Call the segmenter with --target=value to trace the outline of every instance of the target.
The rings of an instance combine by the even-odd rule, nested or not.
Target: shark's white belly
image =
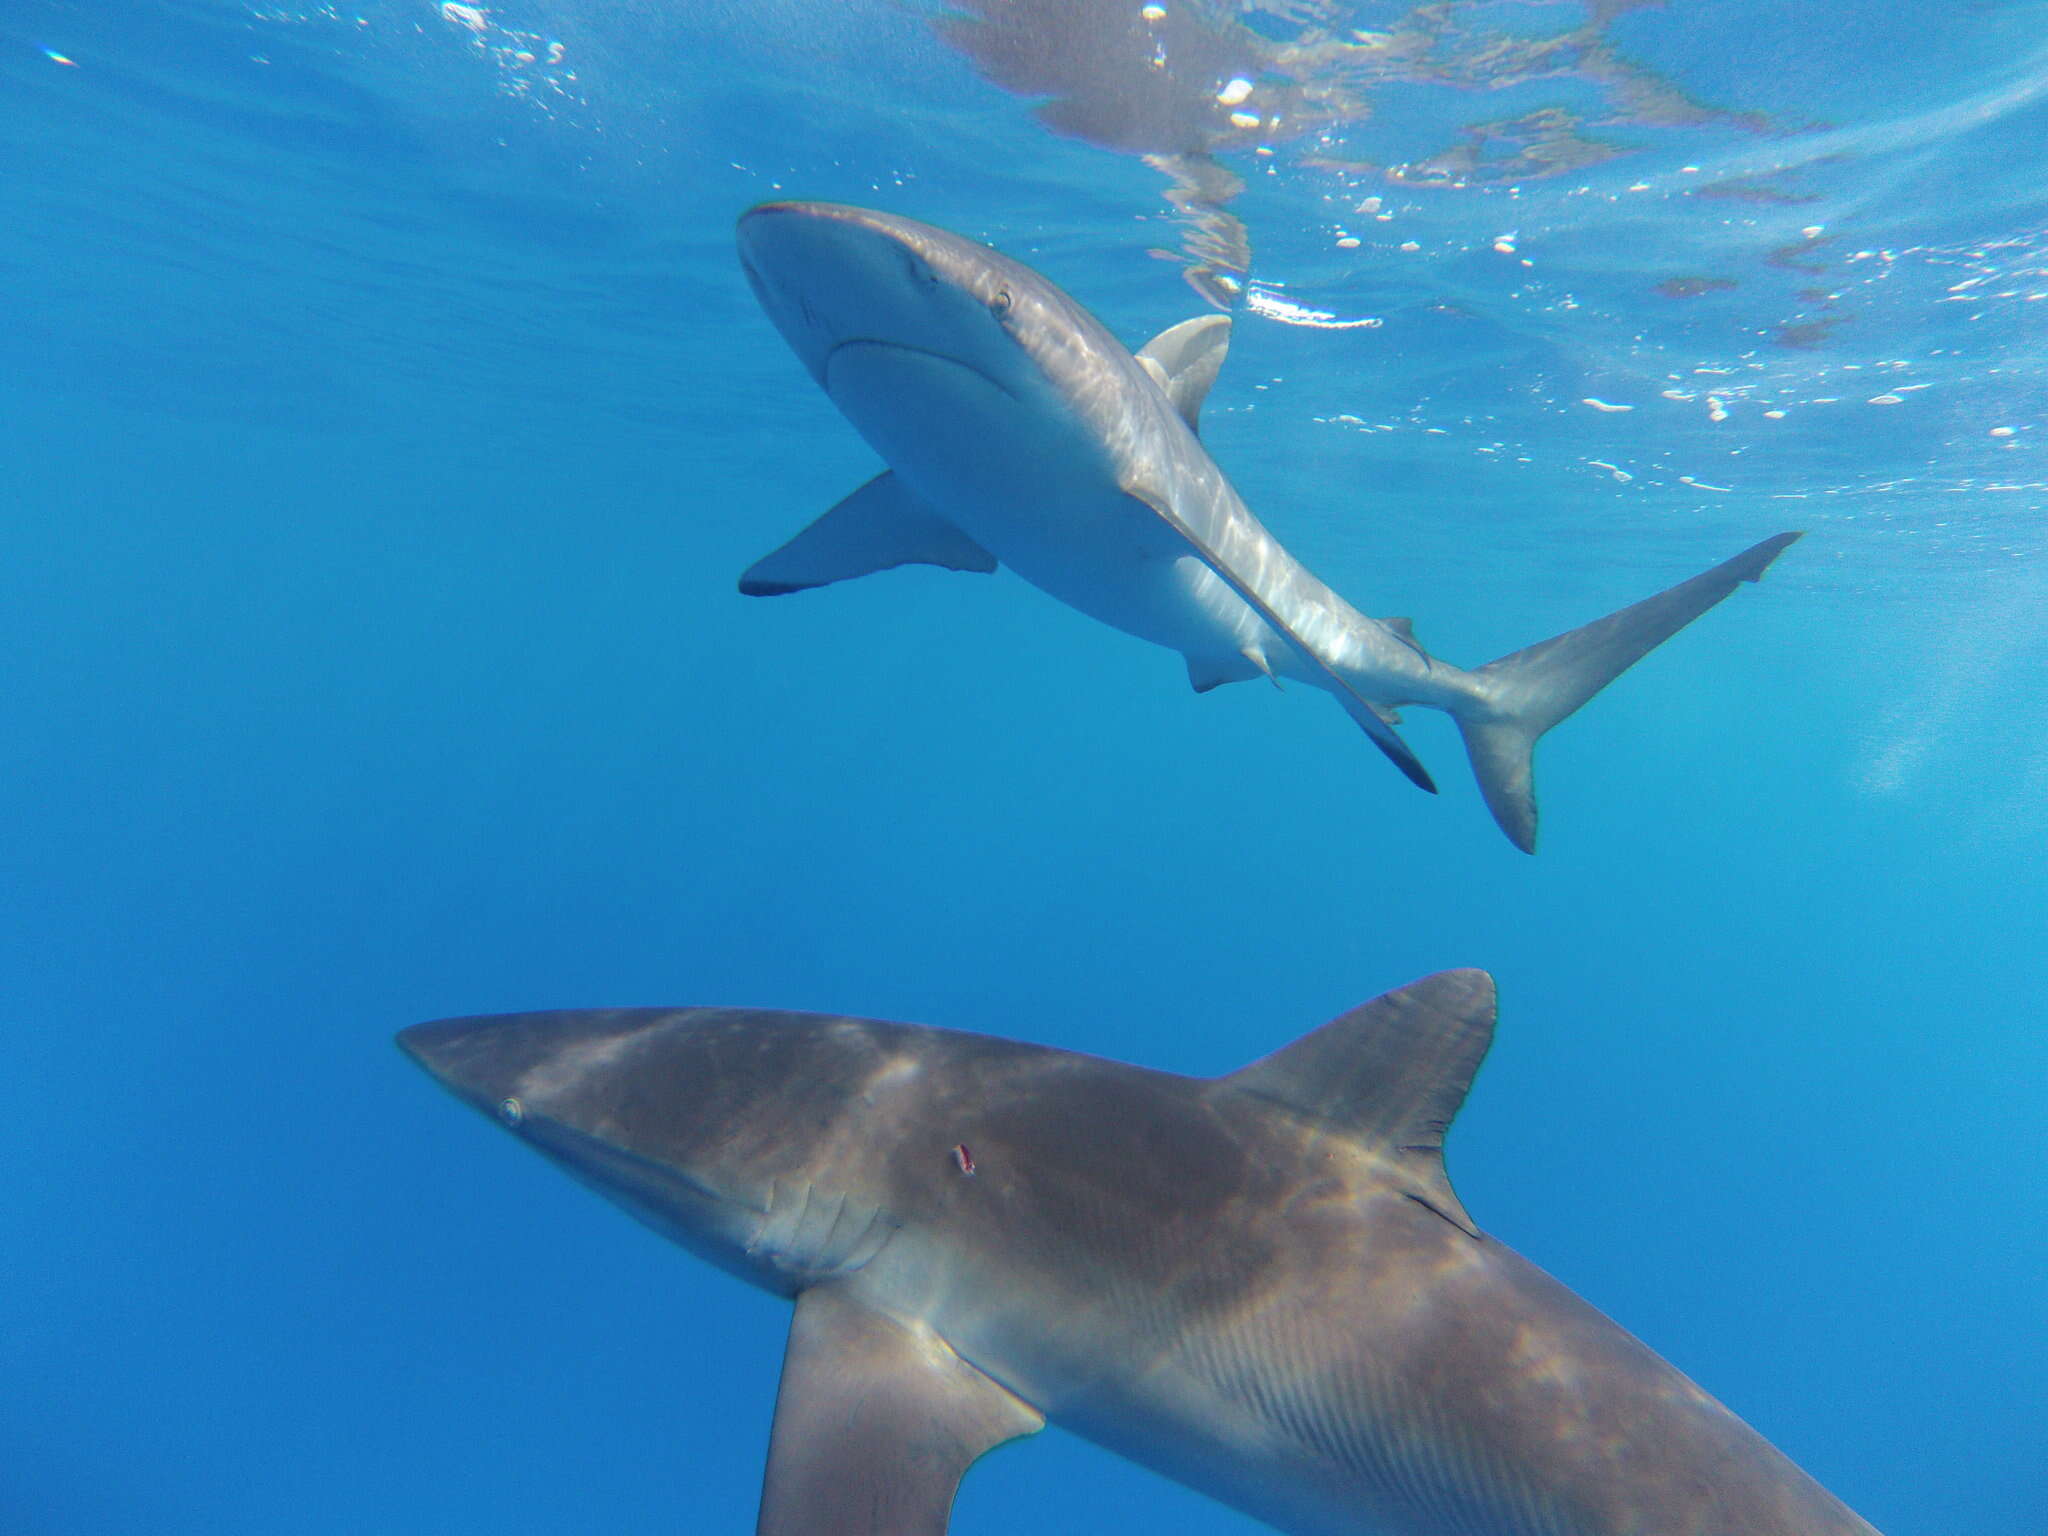
[[[1112,447],[1045,388],[1028,380],[1000,383],[958,362],[906,348],[866,343],[843,346],[832,355],[826,384],[835,402],[915,494],[1027,582],[1103,623],[1192,657],[1233,657],[1266,628],[1248,606],[1119,485]]]

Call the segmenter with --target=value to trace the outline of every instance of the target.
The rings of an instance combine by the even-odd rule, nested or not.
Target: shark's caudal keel
[[[779,202],[750,210],[739,226],[740,260],[763,307],[820,385],[890,466],[743,575],[742,592],[784,594],[910,563],[987,573],[1001,564],[1081,612],[1182,654],[1197,691],[1261,676],[1297,678],[1328,691],[1415,784],[1435,787],[1394,728],[1401,705],[1440,707],[1457,717],[1488,807],[1516,846],[1533,852],[1537,825],[1530,762],[1535,740],[1652,648],[1762,571],[1797,534],[1781,534],[1648,601],[1469,673],[1426,654],[1404,619],[1374,620],[1357,611],[1295,561],[1247,509],[1196,437],[1198,413],[1226,352],[1230,322],[1214,315],[1172,327],[1133,356],[1071,298],[1029,269],[977,243],[912,220],[841,205]]]
[[[448,1088],[667,1237],[796,1303],[764,1488],[761,1536],[942,1536],[958,1480],[980,1453],[1053,1420],[1290,1532],[1311,1536],[1874,1536],[1873,1530],[1746,1426],[1616,1325],[1477,1228],[1445,1177],[1441,1140],[1491,1039],[1494,991],[1483,971],[1435,975],[1359,1008],[1234,1074],[1201,1081],[995,1038],[865,1020],[732,1009],[622,1010],[453,1020],[404,1031],[399,1043]]]

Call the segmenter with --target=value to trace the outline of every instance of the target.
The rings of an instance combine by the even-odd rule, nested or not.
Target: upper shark
[[[1226,352],[1229,320],[1213,315],[1172,327],[1133,356],[1087,311],[1039,274],[981,244],[907,218],[841,205],[780,202],[752,208],[738,224],[740,260],[765,310],[823,389],[890,466],[742,576],[743,593],[782,594],[913,562],[986,573],[1001,563],[1056,598],[1112,626],[1182,653],[1197,691],[1265,674],[1326,689],[1417,786],[1434,791],[1429,775],[1394,729],[1404,704],[1444,709],[1457,720],[1488,808],[1517,848],[1534,851],[1537,822],[1530,761],[1536,739],[1663,640],[1762,572],[1798,534],[1778,534],[1692,579],[1586,626],[1467,671],[1426,653],[1406,619],[1366,617],[1309,572],[1256,520],[1196,437],[1198,412]]]
[[[1348,1013],[1252,1065],[1217,1079],[1194,1079],[995,1038],[868,1020],[732,1009],[634,1009],[449,1020],[404,1031],[399,1043],[448,1088],[666,1236],[795,1304],[761,1506],[759,1536],[944,1536],[958,1480],[980,1453],[1053,1421],[1286,1531],[1306,1536],[1876,1536],[1873,1530],[1736,1417],[1598,1311],[1478,1228],[1447,1181],[1441,1144],[1492,1036],[1492,980],[1469,969],[1430,977]]]

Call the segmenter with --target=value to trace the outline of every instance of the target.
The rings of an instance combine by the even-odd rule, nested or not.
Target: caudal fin
[[[1535,741],[1659,644],[1731,594],[1740,582],[1755,582],[1784,549],[1803,535],[1790,531],[1770,538],[1704,573],[1597,621],[1495,660],[1473,673],[1480,687],[1469,712],[1459,715],[1459,724],[1476,777],[1491,813],[1511,841],[1524,852],[1534,852],[1538,821],[1531,772]]]

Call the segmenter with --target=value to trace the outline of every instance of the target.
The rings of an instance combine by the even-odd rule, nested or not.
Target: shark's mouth
[[[690,1176],[682,1169],[640,1154],[562,1122],[536,1116],[527,1122],[526,1139],[577,1179],[655,1225],[685,1209],[711,1210],[722,1207],[765,1214],[764,1205],[736,1197]]]
[[[837,342],[828,350],[821,365],[820,382],[830,392],[833,387],[833,366],[849,353],[855,358],[864,358],[883,353],[921,359],[963,372],[994,388],[1014,401],[1016,394],[999,379],[980,368],[956,356],[916,345],[879,338],[851,337]]]

